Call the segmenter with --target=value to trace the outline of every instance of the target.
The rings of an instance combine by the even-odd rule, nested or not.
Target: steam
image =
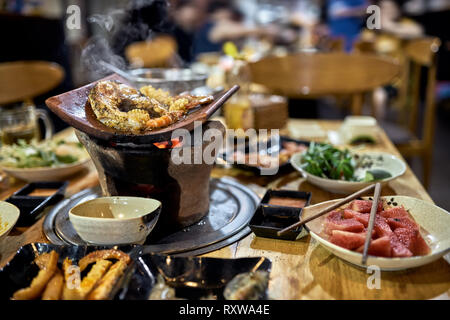
[[[168,3],[164,0],[134,0],[127,8],[110,10],[105,14],[92,14],[87,20],[92,26],[94,30],[94,36],[90,38],[82,52],[81,57],[81,64],[89,81],[95,81],[112,73],[101,61],[108,63],[122,70],[127,70],[127,64],[124,53],[126,46],[133,42],[142,41],[150,39],[154,36],[155,32],[166,31],[167,7]]]
[[[94,81],[106,76],[112,72],[100,63],[100,61],[106,62],[122,70],[126,70],[127,63],[124,58],[119,55],[115,54],[111,48],[107,39],[100,36],[96,36],[91,38],[88,42],[86,46],[83,50],[81,55],[81,59],[83,67],[88,73],[88,81]]]

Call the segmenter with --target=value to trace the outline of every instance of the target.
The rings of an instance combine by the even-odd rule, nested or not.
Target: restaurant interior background
[[[219,1],[213,0],[174,0],[166,2],[159,0],[64,0],[0,0],[0,29],[2,33],[2,48],[0,52],[0,62],[24,60],[43,60],[55,62],[63,67],[65,75],[58,87],[32,99],[38,108],[46,108],[44,101],[49,97],[83,85],[111,72],[97,62],[102,60],[121,68],[188,66],[196,69],[210,72],[209,85],[219,85],[227,81],[224,74],[231,68],[230,55],[250,62],[269,55],[281,57],[294,52],[338,51],[374,53],[402,61],[405,52],[404,43],[416,38],[433,37],[440,39],[440,47],[437,56],[437,81],[431,90],[435,98],[435,118],[432,124],[424,124],[424,115],[428,106],[425,99],[429,82],[424,71],[419,85],[421,96],[415,132],[420,136],[423,130],[435,130],[431,170],[428,191],[437,205],[450,209],[449,187],[450,169],[450,150],[448,142],[450,138],[450,98],[449,35],[450,0],[379,1],[287,0],[270,1],[266,0]],[[402,143],[411,138],[412,132],[402,129],[409,112],[404,102],[414,98],[404,93],[402,79],[398,77],[390,83],[364,95],[363,114],[376,116],[378,122],[388,133],[392,141]],[[310,98],[286,97],[290,117],[303,118],[343,119],[352,112],[349,94],[316,96]],[[376,3],[381,9],[381,30],[369,30],[364,27],[368,14],[360,9]],[[407,159],[417,176],[423,181],[422,162],[417,156]],[[128,50],[130,45],[140,41],[152,42],[152,46],[141,50],[151,50],[151,54],[141,53],[139,48]],[[253,91],[266,92],[267,88],[246,79]],[[67,126],[52,114],[52,121],[57,131]],[[74,4],[80,9],[81,20],[72,15],[78,12],[67,9]],[[350,10],[351,14],[343,17],[339,10],[339,5]],[[372,66],[368,65],[358,71],[363,73]]]

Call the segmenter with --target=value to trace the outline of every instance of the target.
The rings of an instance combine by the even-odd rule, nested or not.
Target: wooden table
[[[441,259],[431,264],[415,269],[398,272],[386,272],[381,274],[381,290],[369,290],[366,284],[370,275],[363,270],[351,266],[330,253],[309,236],[297,241],[274,240],[256,237],[252,234],[234,244],[205,255],[212,257],[221,257],[232,258],[254,256],[264,256],[272,259],[272,270],[269,288],[269,297],[277,299],[449,299],[450,291],[450,267],[446,260]],[[282,177],[255,177],[237,169],[214,168],[212,177],[232,176],[261,195],[266,187],[302,190],[313,192],[312,203],[343,197],[319,189],[304,181],[296,171]],[[16,228],[0,245],[0,266],[5,264],[19,247],[30,242],[47,242],[42,232],[42,220],[27,230]],[[401,194],[432,201],[409,167],[405,174],[383,188],[382,195]],[[400,155],[384,133],[380,134],[380,142],[375,146],[365,149],[389,152],[400,157]],[[72,181],[69,189],[71,193],[85,188],[94,182],[80,184],[85,178],[79,177]],[[336,130],[341,122],[329,121],[313,121],[324,130]],[[312,121],[290,120],[290,127],[300,128],[305,125],[310,126]],[[12,192],[14,187],[0,194],[2,200]],[[96,173],[88,170],[88,176]]]
[[[373,90],[378,87],[390,84],[399,73],[399,66],[390,59],[367,54],[349,54],[334,52],[332,53],[303,53],[290,55],[282,57],[267,57],[249,65],[253,82],[263,85],[274,93],[294,98],[315,98],[327,95],[352,95],[352,112],[356,115],[361,114],[364,94]]]

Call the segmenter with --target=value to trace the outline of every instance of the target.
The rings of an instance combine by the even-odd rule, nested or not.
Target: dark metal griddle
[[[144,246],[144,252],[148,252],[172,254],[200,254],[215,250],[237,241],[251,232],[247,226],[255,211],[260,200],[254,192],[233,180],[226,178],[212,179],[210,187],[210,208],[208,213],[202,220],[191,226],[151,241],[147,240]],[[51,243],[61,245],[65,244],[80,245],[87,244],[78,235],[70,222],[68,215],[69,210],[77,204],[101,196],[101,192],[99,188],[85,190],[61,202],[50,211],[44,221],[43,227],[45,235]]]

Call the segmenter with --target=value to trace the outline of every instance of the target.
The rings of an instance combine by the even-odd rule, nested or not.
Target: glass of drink
[[[45,110],[36,109],[34,105],[29,104],[17,107],[2,110],[0,107],[0,131],[1,143],[7,145],[15,144],[21,139],[29,142],[34,139],[39,141],[41,138],[38,122],[38,118],[42,120],[44,124],[45,130],[44,138],[47,139],[51,138],[53,134],[53,125],[48,114]]]

